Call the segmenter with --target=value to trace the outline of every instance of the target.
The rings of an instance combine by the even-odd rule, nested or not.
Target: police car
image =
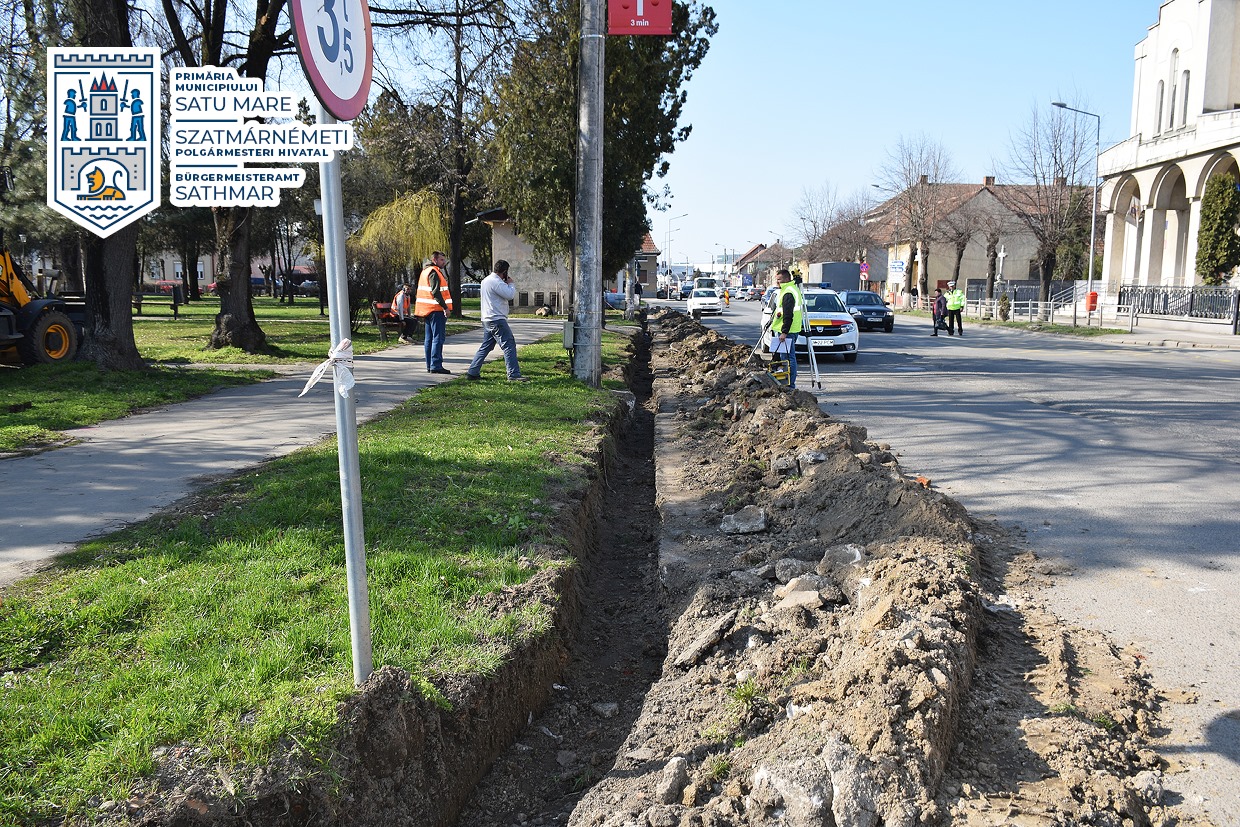
[[[859,333],[856,321],[846,308],[839,295],[833,290],[803,286],[802,293],[804,297],[809,331],[799,336],[796,347],[798,355],[808,353],[808,340],[812,341],[816,354],[820,356],[830,354],[840,355],[845,362],[855,362],[859,349]],[[779,306],[780,294],[777,290],[767,299],[762,311],[763,351],[770,353],[772,341],[777,340],[779,323],[769,324]]]

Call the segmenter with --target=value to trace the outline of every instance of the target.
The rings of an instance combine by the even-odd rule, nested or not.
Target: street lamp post
[[[1095,118],[1096,122],[1095,161],[1095,172],[1091,208],[1091,227],[1086,298],[1087,316],[1086,324],[1089,326],[1092,313],[1090,302],[1094,270],[1097,204],[1098,200],[1098,188],[1100,165],[1100,115],[1071,107],[1063,102],[1055,101],[1051,104],[1056,107]]]
[[[671,255],[672,222],[688,216],[690,214],[686,213],[678,216],[668,218],[668,226],[665,247],[665,254],[669,269],[669,274],[671,273],[671,269],[673,262]]]

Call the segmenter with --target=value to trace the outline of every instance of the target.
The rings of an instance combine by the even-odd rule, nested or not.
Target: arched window
[[[1182,74],[1181,88],[1180,92],[1182,101],[1181,109],[1180,126],[1187,126],[1187,120],[1189,97],[1189,88],[1190,72],[1186,69]]]
[[[1157,85],[1156,106],[1156,117],[1154,134],[1158,136],[1162,131],[1165,82],[1160,80]]]
[[[1178,72],[1178,65],[1179,49],[1173,49],[1171,57],[1171,64],[1170,79],[1171,87],[1170,102],[1167,125],[1168,129],[1175,129],[1175,124],[1176,105],[1178,98],[1178,90],[1177,86]]]

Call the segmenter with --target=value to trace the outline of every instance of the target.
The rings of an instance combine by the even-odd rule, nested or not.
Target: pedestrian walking
[[[431,263],[425,267],[420,276],[415,303],[415,315],[425,326],[424,344],[427,372],[434,374],[451,374],[450,370],[443,367],[443,347],[446,331],[446,319],[453,307],[447,279],[443,271],[446,261],[443,252],[435,251],[431,257]]]
[[[952,281],[948,283],[949,291],[946,295],[947,325],[948,335],[952,335],[954,328],[958,336],[963,336],[962,315],[966,302],[964,292],[956,287],[956,282]]]
[[[410,285],[406,282],[397,292],[391,301],[391,311],[401,320],[401,333],[399,338],[402,343],[413,344],[416,331],[417,320],[413,313],[413,298]]]
[[[516,297],[516,288],[509,274],[509,263],[502,259],[496,261],[493,270],[481,283],[481,314],[484,330],[483,340],[472,360],[466,375],[469,380],[481,380],[480,372],[484,360],[497,344],[503,354],[508,381],[523,382],[527,380],[521,374],[518,362],[515,342],[508,319],[509,303]]]
[[[933,329],[932,336],[937,337],[940,329],[946,329],[946,324],[945,319],[947,310],[946,301],[941,289],[937,288],[934,291],[932,310]]]

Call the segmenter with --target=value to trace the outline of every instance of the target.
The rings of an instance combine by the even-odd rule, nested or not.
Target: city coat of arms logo
[[[48,116],[47,205],[100,237],[108,236],[157,208],[160,200],[160,115],[161,95],[159,50],[154,48],[48,48]]]

